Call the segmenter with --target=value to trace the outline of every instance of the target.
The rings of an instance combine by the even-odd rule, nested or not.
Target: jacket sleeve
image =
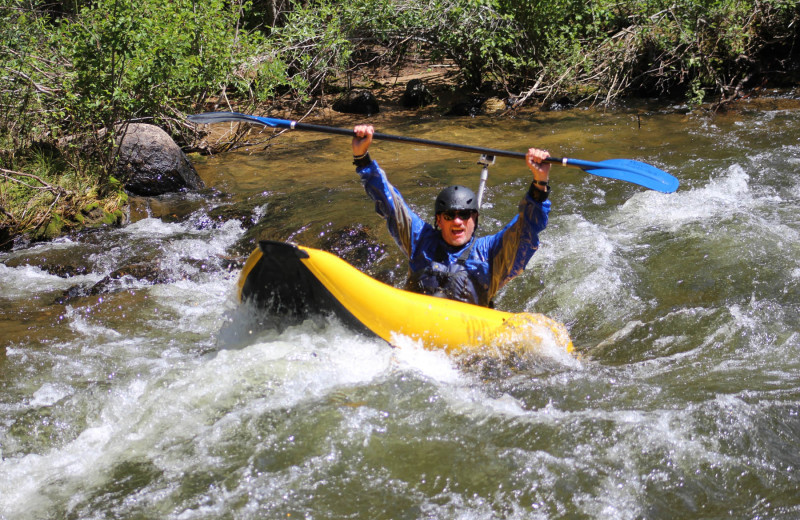
[[[522,272],[539,246],[539,233],[546,228],[551,204],[549,200],[540,201],[543,197],[532,190],[540,191],[532,186],[519,204],[519,213],[498,233],[490,237],[488,256],[490,264],[491,277],[489,285],[489,295],[490,299],[509,281]]]
[[[356,171],[360,175],[362,183],[368,196],[375,202],[375,211],[386,220],[388,230],[400,248],[410,258],[413,253],[414,246],[425,224],[423,220],[410,209],[397,189],[389,183],[385,173],[379,166],[376,161],[371,161],[369,165],[358,167]]]

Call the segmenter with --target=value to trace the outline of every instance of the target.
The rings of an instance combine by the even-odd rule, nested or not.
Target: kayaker
[[[406,290],[438,296],[485,306],[493,306],[493,297],[509,281],[522,272],[539,245],[539,233],[546,227],[550,208],[549,163],[543,161],[550,155],[547,151],[534,148],[529,149],[526,155],[526,162],[533,174],[533,181],[519,205],[519,213],[499,232],[491,236],[473,237],[479,217],[476,194],[465,186],[450,186],[441,191],[434,204],[435,225],[425,222],[406,204],[401,194],[388,180],[385,173],[369,155],[374,129],[372,125],[356,125],[352,145],[355,166],[369,197],[374,200],[377,213],[385,219],[390,233],[409,261],[409,273]]]

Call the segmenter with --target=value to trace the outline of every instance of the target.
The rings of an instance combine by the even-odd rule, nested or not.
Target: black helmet
[[[478,206],[477,197],[474,192],[465,186],[455,185],[443,189],[437,197],[435,203],[435,214],[450,210],[471,210],[478,211]]]

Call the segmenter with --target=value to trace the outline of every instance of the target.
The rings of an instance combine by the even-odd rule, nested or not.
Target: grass
[[[14,237],[23,235],[33,240],[48,240],[77,229],[90,226],[122,224],[124,218],[123,208],[127,203],[127,195],[118,188],[107,193],[99,193],[97,176],[88,171],[83,171],[72,167],[64,157],[54,150],[33,148],[24,156],[11,161],[15,169],[0,168],[0,241],[0,248],[9,246]]]

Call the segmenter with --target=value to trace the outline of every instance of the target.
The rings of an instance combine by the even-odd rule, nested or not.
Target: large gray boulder
[[[198,189],[204,187],[204,184],[184,153],[165,131],[154,125],[136,123],[128,124],[119,147],[117,163],[115,169],[115,175],[124,182],[125,189],[134,195],[147,196],[154,196],[186,189]]]

